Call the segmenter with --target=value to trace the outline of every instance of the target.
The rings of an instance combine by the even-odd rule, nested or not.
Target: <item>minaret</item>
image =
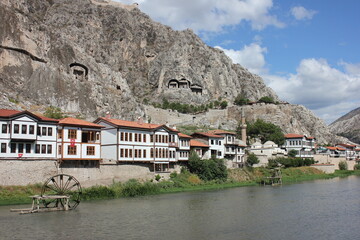
[[[246,145],[246,138],[247,138],[246,134],[246,130],[247,126],[245,120],[244,108],[242,108],[241,115],[241,139]]]

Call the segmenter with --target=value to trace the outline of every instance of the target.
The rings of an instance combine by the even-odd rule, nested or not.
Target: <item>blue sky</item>
[[[201,37],[206,44],[222,49],[235,63],[239,63],[264,79],[267,85],[274,89],[280,98],[291,103],[304,105],[328,123],[333,121],[351,110],[360,106],[360,29],[357,25],[360,21],[360,1],[356,0],[226,0],[136,0],[117,0],[123,3],[130,4],[137,2],[141,10],[157,21],[170,26],[176,30],[190,28]]]

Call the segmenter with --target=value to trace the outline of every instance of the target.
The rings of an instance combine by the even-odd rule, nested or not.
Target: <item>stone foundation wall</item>
[[[320,164],[334,164],[335,170],[339,170],[339,166],[338,166],[341,161],[346,161],[348,166],[348,170],[354,170],[354,166],[356,163],[357,162],[353,160],[351,161],[347,161],[346,158],[342,157],[337,158],[331,157],[328,155],[322,155],[318,154],[314,156],[315,163],[316,162]]]
[[[108,185],[114,182],[124,182],[130,179],[136,179],[143,181],[153,179],[159,173],[154,173],[152,169],[152,165],[147,163],[141,164],[122,164],[116,165],[112,164],[106,165],[102,165],[98,168],[89,168],[81,167],[77,168],[69,167],[59,168],[59,167],[56,161],[48,161],[44,160],[40,161],[19,161],[15,160],[11,161],[6,161],[0,160],[0,185],[23,185],[39,183],[43,183],[51,176],[62,173],[72,175],[80,182],[83,187],[87,187],[97,185]],[[170,168],[168,173],[160,173],[164,178],[168,178],[171,172],[175,171],[180,172],[180,164],[173,164]]]

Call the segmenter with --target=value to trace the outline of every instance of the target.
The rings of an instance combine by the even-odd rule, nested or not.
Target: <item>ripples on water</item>
[[[276,187],[244,187],[223,190],[160,195],[129,199],[120,199],[104,201],[82,202],[76,210],[67,212],[57,212],[22,215],[9,212],[10,206],[0,206],[0,239],[258,239],[327,239],[358,239],[360,232],[360,177],[352,176],[342,179],[320,180],[298,184],[287,185]]]

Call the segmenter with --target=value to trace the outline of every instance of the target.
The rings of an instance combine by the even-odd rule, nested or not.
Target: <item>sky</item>
[[[211,0],[116,0],[126,4],[138,3],[140,10],[147,14],[154,20],[171,27],[176,30],[192,29],[207,45],[221,49],[231,58],[234,63],[238,63],[247,68],[250,72],[260,75],[268,86],[275,90],[281,99],[290,103],[304,105],[329,124],[346,113],[360,106],[360,27],[359,0]]]

